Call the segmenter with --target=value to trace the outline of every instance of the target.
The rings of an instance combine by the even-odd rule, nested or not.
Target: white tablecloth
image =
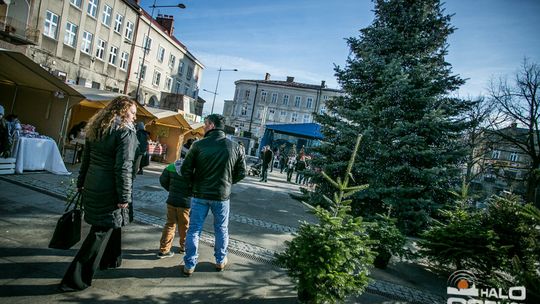
[[[67,175],[71,174],[66,168],[56,143],[52,140],[48,139],[32,138],[20,137],[17,141],[15,146],[14,155],[16,159],[16,163],[15,172],[20,174],[25,170],[46,170],[52,173],[62,175]]]

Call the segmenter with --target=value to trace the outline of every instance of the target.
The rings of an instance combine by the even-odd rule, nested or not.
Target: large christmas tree
[[[351,53],[344,68],[336,67],[336,75],[347,96],[328,101],[328,113],[315,117],[322,127],[326,142],[318,149],[322,156],[314,162],[336,177],[344,172],[356,136],[360,133],[364,135],[353,175],[359,183],[370,183],[370,189],[354,198],[353,212],[359,215],[368,216],[377,212],[388,212],[398,218],[398,225],[408,234],[415,234],[424,228],[435,211],[447,202],[448,192],[459,177],[459,164],[465,152],[459,140],[460,134],[467,124],[459,118],[467,106],[465,102],[449,96],[465,82],[456,75],[452,75],[451,65],[444,60],[447,50],[447,38],[455,30],[450,24],[450,16],[445,14],[439,0],[375,0],[375,19],[371,25],[361,30],[358,38],[348,38]],[[322,182],[319,189],[321,193],[327,192],[327,186]]]

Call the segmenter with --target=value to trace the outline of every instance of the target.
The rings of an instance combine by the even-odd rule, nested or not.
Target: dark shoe
[[[104,263],[102,260],[102,264],[101,262],[99,268],[101,270],[114,269],[118,268],[121,266],[122,262],[122,258],[119,258],[114,261],[115,262]]]
[[[60,292],[74,292],[82,290],[83,289],[80,289],[74,288],[64,283],[60,283],[58,286],[57,290]]]
[[[185,253],[185,247],[180,247],[179,250],[180,255],[181,254]]]
[[[174,256],[174,252],[170,251],[164,253],[160,252],[157,255],[157,257],[160,259],[166,258]]]
[[[189,269],[184,266],[182,268],[183,275],[186,277],[191,277],[194,272],[194,268],[190,269]]]
[[[216,264],[216,271],[220,272],[224,271],[225,268],[228,262],[228,258],[226,256],[221,264]]]

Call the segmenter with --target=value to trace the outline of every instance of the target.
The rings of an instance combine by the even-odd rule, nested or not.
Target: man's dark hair
[[[211,114],[206,117],[207,118],[209,122],[214,124],[215,128],[215,129],[219,129],[223,130],[225,126],[224,119],[224,118],[222,115],[218,114]]]

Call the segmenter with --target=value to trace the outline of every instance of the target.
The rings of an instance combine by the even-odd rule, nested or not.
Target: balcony
[[[4,16],[0,16],[0,40],[2,40],[15,45],[36,45],[38,42],[40,31],[36,29],[31,29],[27,27],[27,24],[11,17]]]

